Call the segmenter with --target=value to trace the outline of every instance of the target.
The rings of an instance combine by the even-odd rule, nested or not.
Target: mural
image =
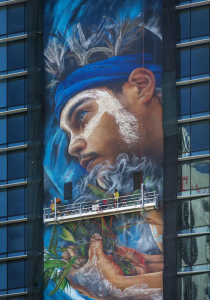
[[[163,140],[162,117],[162,52],[161,19],[162,3],[158,0],[132,0],[108,0],[104,1],[86,0],[45,0],[44,36],[45,74],[45,145],[43,162],[45,173],[44,188],[45,192],[44,205],[49,208],[54,197],[59,198],[63,205],[68,204],[72,205],[112,197],[117,188],[120,196],[140,193],[140,181],[138,187],[134,188],[134,174],[140,173],[147,192],[156,191],[159,196],[160,209],[139,213],[131,213],[67,223],[45,226],[45,259],[44,266],[45,288],[44,299],[140,299],[162,299],[163,244],[162,173]],[[64,185],[72,182],[72,196],[68,200],[64,195]]]

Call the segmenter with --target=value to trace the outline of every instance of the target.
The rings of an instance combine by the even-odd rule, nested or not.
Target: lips
[[[91,159],[82,160],[80,163],[83,168],[86,169],[86,170],[89,174],[91,170],[92,170],[94,162],[96,158],[89,158]]]

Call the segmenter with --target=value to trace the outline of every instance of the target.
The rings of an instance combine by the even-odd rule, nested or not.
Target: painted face
[[[110,164],[114,164],[116,157],[121,153],[132,154],[132,150],[139,142],[139,133],[138,122],[134,115],[127,111],[119,99],[113,96],[109,91],[104,88],[99,89],[93,89],[82,92],[69,100],[62,111],[60,125],[70,138],[69,153],[79,158],[81,166],[89,172],[93,169],[94,166],[102,162],[109,162]]]

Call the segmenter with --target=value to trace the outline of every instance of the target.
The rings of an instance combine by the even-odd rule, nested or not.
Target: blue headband
[[[101,61],[87,65],[78,69],[69,75],[60,83],[58,85],[55,96],[55,115],[60,122],[60,115],[63,108],[70,98],[82,91],[112,83],[123,82],[127,81],[131,72],[137,68],[143,67],[152,71],[155,77],[156,83],[156,87],[160,87],[162,83],[162,70],[161,66],[152,63],[152,58],[151,54],[135,54],[137,55],[117,56],[113,57],[106,60]]]

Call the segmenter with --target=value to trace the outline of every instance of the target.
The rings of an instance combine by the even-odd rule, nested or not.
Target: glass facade
[[[178,113],[178,118],[181,119],[191,118],[205,116],[209,115],[210,99],[210,91],[209,82],[207,81],[208,82],[193,84],[185,85],[177,88]]]
[[[177,264],[178,280],[177,299],[183,300],[200,299],[210,299],[210,199],[210,178],[209,174],[210,170],[209,151],[210,147],[209,140],[209,121],[208,117],[210,114],[209,104],[210,98],[209,79],[209,44],[201,42],[209,38],[210,30],[210,16],[209,5],[203,5],[202,1],[197,0],[195,1],[177,0],[177,5],[183,5],[197,2],[197,5],[180,8],[177,11],[177,31],[176,38],[178,46],[177,51],[177,93],[178,115],[179,122],[178,129],[178,149],[179,161],[178,165],[177,206],[177,231],[178,235],[177,246]],[[180,81],[187,81],[185,85],[180,85]],[[190,80],[196,79],[196,83],[191,84]]]
[[[22,76],[21,72],[27,70],[27,39],[23,35],[27,33],[27,24],[26,20],[27,6],[27,2],[22,2],[15,4],[6,5],[10,1],[1,1],[6,3],[0,7],[0,109],[0,199],[1,203],[0,216],[0,272],[1,276],[0,289],[0,296],[6,296],[0,299],[15,300],[19,300],[28,299],[25,295],[27,292],[27,223],[27,185],[25,184],[27,180],[27,114],[26,109],[27,105],[27,76]],[[12,42],[6,39],[12,37]],[[14,149],[18,146],[18,150]]]

